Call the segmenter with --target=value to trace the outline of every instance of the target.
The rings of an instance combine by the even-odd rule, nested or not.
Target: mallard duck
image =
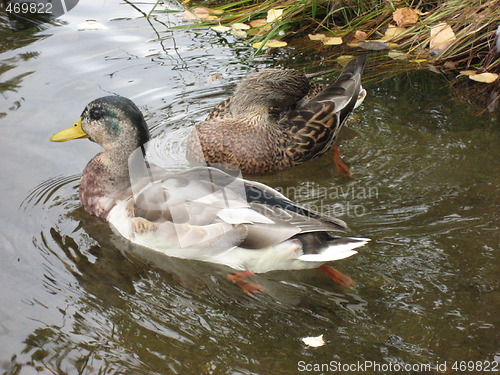
[[[332,232],[344,231],[348,228],[342,220],[326,217],[295,204],[279,192],[261,183],[246,180],[212,167],[196,167],[183,172],[171,173],[144,161],[144,148],[149,139],[148,128],[141,112],[131,100],[118,96],[108,96],[94,100],[86,106],[80,118],[73,126],[52,136],[50,141],[59,142],[80,138],[88,138],[102,146],[104,151],[94,156],[84,169],[80,181],[79,198],[86,211],[107,221],[118,234],[135,244],[147,247],[170,256],[224,264],[236,270],[260,273],[276,270],[292,270],[318,267],[327,262],[349,257],[357,252],[353,250],[365,244],[367,239],[334,236]]]
[[[366,91],[361,87],[361,77],[366,61],[366,56],[362,56],[348,63],[336,81],[324,89],[310,81],[303,73],[296,70],[266,69],[248,76],[237,86],[233,96],[216,106],[209,114],[206,120],[195,127],[188,140],[187,157],[199,163],[225,163],[237,166],[243,173],[256,174],[277,172],[319,157],[333,148],[339,132],[346,119],[353,109],[361,103],[366,95]],[[340,163],[337,148],[333,157]],[[347,168],[344,164],[340,168]]]

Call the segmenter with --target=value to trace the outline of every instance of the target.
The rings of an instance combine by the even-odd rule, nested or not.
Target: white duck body
[[[290,270],[315,268],[327,262],[346,258],[357,253],[353,249],[364,245],[369,240],[360,238],[338,238],[330,236],[325,232],[346,230],[345,223],[337,219],[327,219],[294,204],[279,192],[265,185],[236,178],[214,168],[199,167],[179,174],[166,175],[147,183],[143,180],[134,186],[134,195],[118,202],[108,215],[107,219],[117,233],[134,243],[174,257],[199,260],[226,265],[237,270],[246,270],[256,273],[261,273],[276,270]],[[305,249],[300,236],[306,234],[316,237],[320,247],[316,249]]]

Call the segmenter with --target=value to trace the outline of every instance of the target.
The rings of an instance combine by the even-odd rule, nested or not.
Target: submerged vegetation
[[[195,26],[211,27],[217,32],[223,33],[230,32],[239,37],[246,37],[257,53],[270,48],[282,47],[289,44],[306,53],[317,52],[334,60],[363,49],[376,51],[381,63],[378,67],[377,75],[397,71],[397,66],[405,66],[401,70],[428,68],[446,72],[451,78],[451,83],[460,87],[471,86],[478,96],[484,99],[483,104],[492,112],[498,109],[500,61],[500,0],[299,0],[268,0],[264,1],[250,0],[223,1],[217,0],[203,2],[203,6],[187,0],[183,2],[186,8],[183,18],[199,21]],[[473,81],[482,82],[473,85]]]

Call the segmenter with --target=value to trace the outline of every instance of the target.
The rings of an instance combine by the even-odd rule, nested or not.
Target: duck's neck
[[[130,186],[128,166],[128,158],[131,153],[126,150],[114,150],[103,152],[97,155],[88,163],[83,172],[81,177],[79,194],[81,203],[86,211],[93,215],[106,219],[109,212]]]

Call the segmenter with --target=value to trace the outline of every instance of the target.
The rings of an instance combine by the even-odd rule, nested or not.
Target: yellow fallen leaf
[[[309,39],[313,41],[321,40],[325,38],[326,38],[325,34],[317,33],[319,34],[308,34]]]
[[[211,28],[216,31],[219,32],[224,33],[222,32],[226,32],[232,29],[231,28],[231,27],[224,26],[220,25],[216,26],[212,26]]]
[[[319,347],[325,345],[325,342],[322,335],[319,336],[315,337],[306,337],[302,338],[303,343],[310,347]]]
[[[232,28],[238,30],[246,30],[250,29],[250,26],[244,23],[235,23],[231,25]]]
[[[469,75],[470,79],[478,82],[487,83],[491,83],[495,82],[498,78],[498,74],[494,73],[486,72],[482,73]]]
[[[391,40],[395,38],[406,30],[406,29],[407,28],[390,25],[389,25],[384,35],[381,39],[383,41],[387,41]]]
[[[476,74],[478,73],[474,70],[463,70],[459,72],[461,73],[460,74],[466,75],[469,76],[475,74]]]
[[[206,13],[214,15],[222,15],[224,12],[224,10],[220,9],[212,9],[205,7],[196,7],[191,10],[196,14],[200,13],[201,14]]]
[[[186,19],[194,19],[208,21],[214,20],[218,18],[219,17],[212,12],[215,10],[211,10],[205,7],[198,7],[193,9],[191,10],[193,11],[186,10],[181,16]]]
[[[440,52],[443,52],[456,38],[455,34],[452,29],[447,23],[441,23],[437,25],[430,28],[430,49]]]
[[[368,37],[367,33],[360,30],[357,30],[354,35],[354,37],[358,40],[365,41]]]
[[[200,19],[197,15],[192,12],[188,10],[186,10],[181,14],[179,16],[187,20],[198,20]]]
[[[244,30],[231,28],[231,34],[235,36],[243,38],[247,37],[247,32],[245,31]]]
[[[267,23],[271,23],[278,20],[282,18],[283,10],[284,9],[270,9],[267,14],[267,18],[266,19]]]
[[[252,47],[258,49],[262,47],[265,48],[274,48],[286,46],[287,44],[286,42],[273,39],[269,39],[263,46],[263,42],[258,42],[253,44]]]
[[[415,60],[410,60],[410,62],[417,63],[423,63],[429,61],[426,59],[413,59]]]
[[[341,55],[336,58],[337,63],[338,63],[343,66],[345,66],[347,63],[355,58],[355,56],[351,55]]]
[[[389,57],[396,60],[405,60],[407,59],[407,55],[405,53],[398,51],[389,51],[388,53],[388,57]]]
[[[418,20],[418,15],[415,11],[410,8],[406,7],[402,8],[400,8],[396,10],[393,14],[393,19],[396,23],[398,27],[401,27],[415,24]]]
[[[343,41],[341,37],[326,37],[322,39],[323,44],[326,45],[340,45],[344,42]]]
[[[256,28],[256,27],[260,27],[266,25],[268,23],[266,19],[258,19],[250,21],[250,26]]]

